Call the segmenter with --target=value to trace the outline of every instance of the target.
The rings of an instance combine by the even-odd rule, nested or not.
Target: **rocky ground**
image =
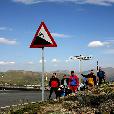
[[[83,91],[79,91],[76,96],[71,96],[71,95],[60,99],[60,100],[55,101],[53,100],[42,102],[40,102],[33,104],[26,105],[25,107],[20,110],[15,111],[11,111],[11,114],[114,114],[114,84],[105,84],[100,87],[97,87],[90,91],[88,90]]]

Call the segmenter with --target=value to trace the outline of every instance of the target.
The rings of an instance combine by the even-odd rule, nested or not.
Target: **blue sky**
[[[105,67],[114,67],[114,58],[113,60],[114,52],[114,0],[63,0],[61,3],[61,0],[0,0],[0,53],[1,51],[0,58],[0,71],[15,70],[24,70],[41,71],[41,49],[30,49],[29,46],[39,25],[43,20],[47,26],[49,30],[52,34],[58,46],[57,48],[45,48],[45,71],[62,70],[74,70],[79,71],[78,61],[69,60],[69,56],[79,55],[81,54],[87,56],[93,55],[93,59],[89,61],[82,62],[82,69],[85,70],[92,69],[96,67],[96,62],[98,58],[100,66]]]

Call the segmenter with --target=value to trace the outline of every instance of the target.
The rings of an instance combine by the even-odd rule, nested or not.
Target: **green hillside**
[[[40,84],[41,80],[41,73],[28,71],[8,71],[4,73],[0,73],[0,83],[4,83],[3,84],[7,83],[13,85],[17,84],[15,85],[21,85],[19,86],[23,85],[36,84]]]
[[[0,73],[0,84],[5,84],[6,83],[12,85],[16,85],[20,86],[27,85],[37,85],[41,84],[42,79],[41,79],[42,77],[42,73],[40,72],[24,71],[22,70],[23,71],[19,70],[11,70],[13,71],[1,72]],[[47,80],[48,78],[47,82],[45,79],[45,84],[47,85],[51,76],[52,76],[52,73],[45,73],[44,75],[46,80],[46,77],[48,77]],[[59,73],[58,71],[57,76],[57,77],[61,79],[63,75],[63,73]]]

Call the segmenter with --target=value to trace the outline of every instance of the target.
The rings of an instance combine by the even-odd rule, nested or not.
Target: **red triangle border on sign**
[[[54,40],[54,39],[48,30],[48,29],[45,24],[46,23],[42,22],[41,23],[38,29],[37,30],[37,31],[34,37],[30,46],[30,48],[38,48],[51,47],[57,47],[57,45],[55,41]],[[39,45],[34,45],[34,42],[37,36],[37,35],[39,32],[42,26],[43,26],[48,35],[53,43],[54,44],[43,45],[41,45],[37,44]]]

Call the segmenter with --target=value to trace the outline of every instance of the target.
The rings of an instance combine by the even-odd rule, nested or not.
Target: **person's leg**
[[[50,88],[50,92],[49,99],[50,99],[53,92],[53,88]]]
[[[99,78],[99,85],[103,84],[102,83],[102,78]]]
[[[68,94],[68,88],[65,88],[65,96],[69,95]]]
[[[103,77],[103,80],[105,84],[105,77]]]
[[[76,86],[71,86],[70,88],[72,91],[72,93],[75,93],[76,89]]]
[[[78,86],[74,86],[74,93],[77,93]]]
[[[63,96],[67,95],[66,94],[66,89],[64,85],[63,92]]]
[[[67,90],[67,93],[68,95],[72,93],[72,89],[71,91],[70,86]]]
[[[70,89],[72,92],[73,94],[73,90],[74,90],[72,85],[71,87],[70,85]]]
[[[58,88],[54,88],[55,96],[56,94],[56,100],[59,96]]]
[[[93,84],[92,83],[88,83],[88,90],[91,91],[93,87]]]
[[[96,86],[97,81],[96,80],[96,76],[94,79],[94,86]]]

